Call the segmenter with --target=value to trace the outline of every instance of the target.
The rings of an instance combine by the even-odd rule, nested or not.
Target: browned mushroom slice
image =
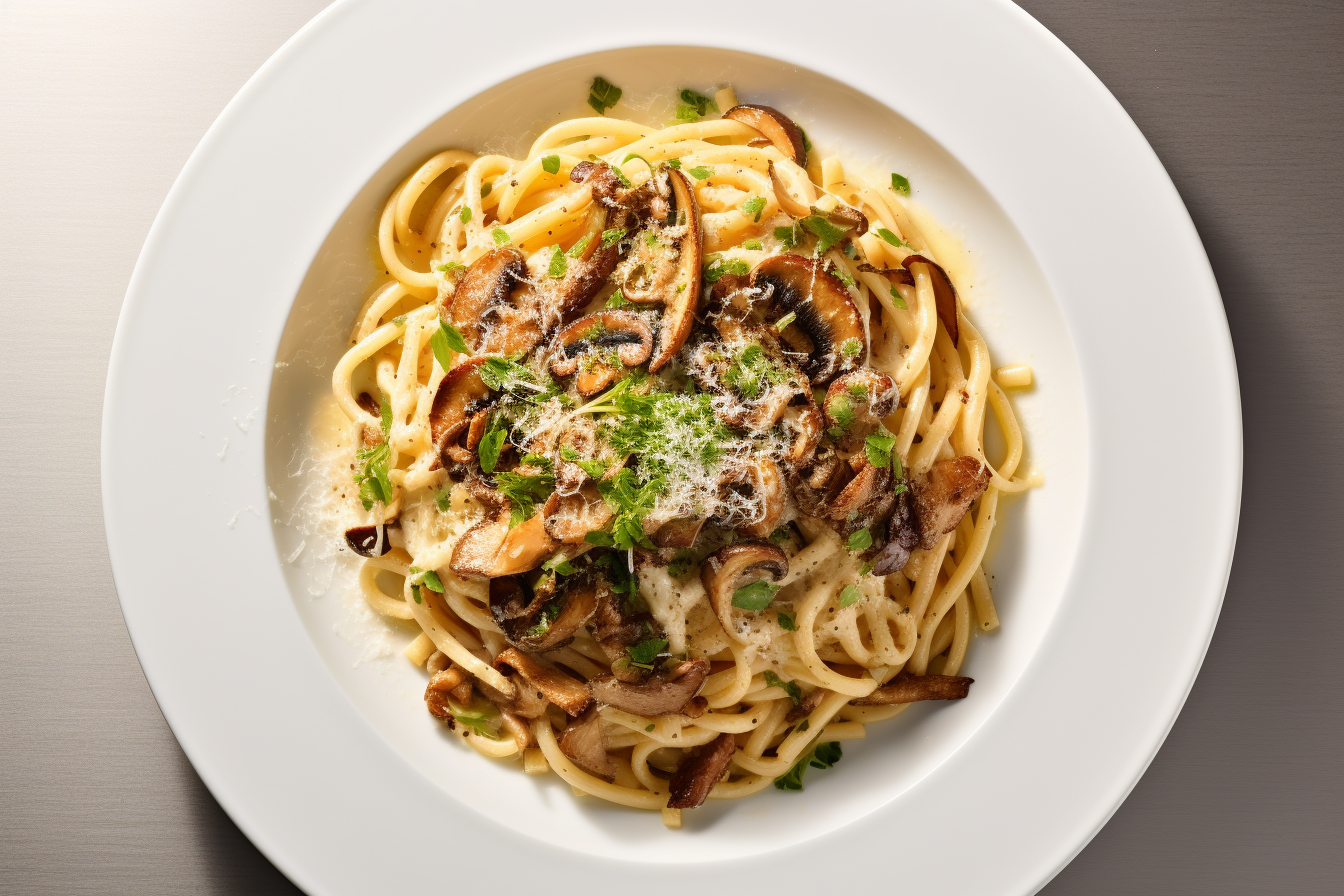
[[[823,403],[827,429],[841,450],[853,452],[864,448],[866,438],[876,432],[884,419],[895,410],[899,403],[899,393],[891,377],[864,366],[840,376],[831,383]]]
[[[463,535],[454,549],[450,565],[453,572],[462,577],[478,579],[520,574],[534,568],[555,552],[560,545],[546,533],[543,517],[538,513],[511,529],[509,504],[505,500],[494,513],[476,524]]]
[[[719,481],[720,498],[731,498],[734,494],[747,499],[756,512],[750,521],[736,526],[738,532],[751,538],[765,538],[776,528],[788,502],[784,485],[784,477],[778,465],[767,456],[760,456],[747,463],[726,465]],[[725,518],[722,522],[735,522]]]
[[[623,681],[641,681],[648,675],[645,671],[631,665],[627,648],[647,639],[663,637],[661,630],[650,613],[634,610],[624,596],[613,589],[605,574],[596,574],[594,580],[597,590],[597,607],[591,622],[592,634],[612,665],[612,675]]]
[[[615,780],[616,768],[608,756],[600,718],[595,707],[591,707],[582,715],[570,723],[559,736],[558,744],[562,752],[581,769],[610,783]]]
[[[626,682],[609,675],[596,677],[589,682],[592,695],[599,703],[641,716],[650,717],[677,712],[697,695],[709,674],[710,666],[708,660],[698,659],[681,663],[667,675],[655,675],[641,683]]]
[[[827,514],[829,518],[838,523],[851,523],[853,529],[866,528],[873,522],[874,512],[881,503],[890,496],[890,469],[886,467],[878,468],[865,462],[835,498]]]
[[[852,478],[852,471],[848,463],[831,447],[824,447],[809,463],[790,472],[790,484],[795,502],[800,510],[807,515],[823,519],[828,517],[830,507],[835,498]]]
[[[787,712],[785,719],[786,724],[793,724],[810,715],[820,704],[824,698],[829,692],[823,688],[816,688]]]
[[[894,282],[905,285],[914,285],[914,279],[912,274],[904,268],[879,268],[867,262],[858,263],[858,268],[861,272],[878,274],[889,278]]]
[[[781,417],[782,428],[793,438],[785,458],[791,469],[798,469],[810,463],[814,456],[821,439],[824,428],[823,415],[809,396],[806,404],[788,406]]]
[[[561,495],[558,491],[552,494],[543,507],[542,514],[547,535],[565,544],[583,544],[588,533],[603,530],[614,516],[609,505],[604,501],[593,482],[586,482],[573,494]]]
[[[440,382],[431,406],[429,417],[431,442],[439,448],[441,457],[447,447],[459,441],[468,428],[476,412],[490,397],[491,391],[479,375],[479,368],[486,358],[475,357],[456,365]]]
[[[737,121],[759,132],[765,137],[786,157],[801,167],[806,167],[806,146],[802,131],[791,119],[772,107],[755,104],[740,104],[723,113],[723,118]]]
[[[669,223],[673,226],[685,226],[686,231],[679,241],[677,273],[671,293],[665,300],[652,355],[648,368],[650,372],[656,372],[666,365],[683,345],[690,333],[701,286],[702,242],[700,212],[690,183],[680,171],[667,169],[673,203]]]
[[[953,700],[966,698],[974,679],[967,677],[939,675],[911,676],[902,673],[886,685],[873,691],[867,696],[850,700],[852,706],[872,706],[902,704],[933,700]]]
[[[510,670],[525,679],[526,683],[571,716],[577,716],[593,701],[585,684],[546,662],[511,647],[501,652],[494,661],[495,668],[508,676]]]
[[[950,278],[942,267],[923,255],[912,254],[905,257],[901,263],[913,273],[915,264],[922,264],[926,266],[933,288],[937,314],[954,346],[959,344],[958,301],[957,292]]]
[[[503,576],[491,580],[489,590],[491,613],[511,644],[534,654],[562,647],[592,616],[596,606],[596,589],[589,576],[568,577],[557,587],[555,577],[542,577],[547,586],[530,587],[522,578]]]
[[[810,207],[793,197],[779,176],[772,162],[768,162],[767,167],[773,191],[782,210],[791,217],[798,219],[808,216],[811,212]]]
[[[735,640],[742,641],[740,629],[742,618],[734,610],[754,613],[763,610],[773,599],[775,589],[771,582],[777,582],[787,574],[789,565],[787,556],[779,548],[764,542],[744,542],[723,547],[707,558],[701,568],[701,577],[712,608],[727,634]]]
[[[808,356],[804,369],[814,386],[825,385],[839,374],[864,364],[867,357],[867,343],[863,323],[844,285],[824,270],[818,261],[791,254],[783,254],[764,259],[751,273],[751,287],[769,290],[769,308],[767,317],[772,324],[792,313],[795,317],[781,332],[781,340],[792,350]]]
[[[689,548],[693,546],[706,521],[703,517],[695,518],[688,517],[668,520],[650,535],[651,540],[660,548]]]
[[[381,534],[377,526],[361,526],[348,529],[345,534],[346,541],[351,550],[362,557],[371,558],[387,554],[392,548],[387,532],[388,525],[384,524]]]
[[[648,326],[642,318],[630,312],[607,310],[588,315],[567,326],[557,335],[555,344],[560,356],[551,363],[551,372],[557,376],[577,375],[574,386],[584,396],[592,395],[606,388],[620,376],[622,366],[628,368],[636,367],[648,360],[653,346],[653,336]]]
[[[911,490],[903,477],[898,484],[908,486],[896,495],[893,511],[887,522],[887,540],[871,558],[874,575],[885,576],[900,571],[907,564],[912,550],[921,544]]]
[[[736,741],[732,734],[724,733],[708,744],[698,748],[691,754],[673,776],[670,782],[670,794],[667,808],[684,809],[696,808],[704,803],[713,787],[726,775],[736,748]]]
[[[514,248],[503,248],[487,252],[473,263],[458,280],[454,292],[446,298],[442,312],[443,316],[459,330],[468,346],[475,353],[492,350],[487,348],[489,330],[493,330],[492,317],[515,309],[511,302],[513,291],[527,280],[526,260],[521,251]]]
[[[939,461],[933,465],[924,479],[912,485],[914,509],[922,541],[920,546],[927,550],[932,549],[939,539],[956,528],[972,504],[988,487],[991,477],[988,467],[975,456],[959,456]]]
[[[814,209],[813,213],[822,215],[832,223],[845,229],[854,231],[853,236],[860,236],[867,232],[869,225],[868,217],[857,209],[850,206],[841,204],[826,212]]]

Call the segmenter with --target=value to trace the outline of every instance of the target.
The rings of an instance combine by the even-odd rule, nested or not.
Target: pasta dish
[[[334,398],[350,423],[344,472],[332,485],[348,504],[347,547],[363,558],[358,587],[374,610],[419,628],[404,654],[427,672],[426,710],[483,755],[518,761],[527,773],[556,773],[579,793],[661,814],[669,828],[707,800],[802,788],[805,770],[833,767],[844,743],[919,701],[964,699],[973,680],[960,675],[972,635],[999,625],[983,562],[1000,499],[1036,483],[1020,474],[1024,441],[1003,388],[1029,384],[1030,367],[992,368],[988,350],[928,240],[902,175],[875,186],[838,156],[821,157],[795,122],[771,107],[739,103],[729,87],[711,97],[682,90],[674,122],[656,128],[609,115],[622,91],[598,77],[588,98],[595,114],[550,126],[522,159],[450,149],[428,159],[388,197],[376,232],[381,280],[357,314],[348,350],[333,369]],[[983,447],[988,417],[1004,448],[992,464]]]

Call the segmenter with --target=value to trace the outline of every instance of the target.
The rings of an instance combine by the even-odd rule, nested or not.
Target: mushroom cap
[[[739,643],[743,640],[734,619],[734,608],[732,604],[734,593],[748,577],[778,582],[788,573],[789,561],[783,551],[769,543],[752,541],[734,544],[721,548],[709,556],[701,566],[701,577],[711,606],[727,634]]]
[[[954,346],[959,345],[959,304],[956,289],[946,271],[938,264],[925,256],[918,254],[912,254],[905,257],[902,261],[903,266],[912,272],[916,271],[914,265],[921,264],[927,267],[934,292],[936,311]]]
[[[784,476],[777,463],[767,455],[753,457],[750,463],[727,464],[719,480],[720,496],[726,492],[747,493],[751,501],[759,511],[751,521],[737,526],[737,531],[751,538],[765,538],[776,528],[786,508],[787,496],[785,491]]]
[[[379,527],[372,525],[354,527],[346,530],[345,537],[347,544],[354,553],[367,558],[372,558],[387,554],[392,548],[386,531],[388,526],[384,523],[381,541],[381,549],[379,549]]]
[[[689,336],[694,320],[694,311],[700,294],[702,257],[702,235],[700,213],[691,184],[679,170],[666,168],[672,198],[671,223],[685,225],[688,231],[679,241],[678,273],[672,295],[665,300],[652,355],[648,368],[650,372],[656,372],[670,362]]]
[[[840,436],[832,436],[841,449],[852,452],[862,450],[867,437],[877,431],[883,419],[893,412],[899,404],[899,393],[892,378],[869,367],[861,367],[837,377],[829,386],[823,405],[827,430],[839,430]]]
[[[583,770],[610,783],[615,780],[616,767],[608,755],[600,717],[595,707],[590,707],[583,715],[568,724],[558,738],[559,748],[568,758]]]
[[[817,260],[791,254],[783,254],[770,257],[758,263],[751,273],[751,287],[770,290],[768,319],[773,323],[791,312],[797,316],[781,333],[782,341],[797,351],[808,354],[804,370],[814,385],[826,385],[837,375],[866,363],[868,348],[863,322],[844,285],[825,270]],[[857,351],[844,352],[845,346],[857,346]]]
[[[534,568],[555,552],[560,545],[546,533],[543,517],[539,513],[510,529],[509,503],[499,496],[500,504],[493,515],[482,520],[462,535],[453,551],[450,567],[454,573],[465,578],[478,579],[520,574]]]
[[[526,683],[570,715],[577,716],[593,702],[584,683],[539,658],[531,656],[513,647],[508,647],[494,659],[494,667],[506,675],[511,670],[524,679]]]
[[[977,457],[965,455],[938,461],[932,466],[924,479],[912,484],[914,509],[921,538],[921,546],[926,550],[932,549],[939,539],[956,528],[972,504],[988,487],[991,477],[988,467]]]
[[[582,395],[592,395],[608,387],[620,374],[620,370],[603,357],[582,357],[613,349],[623,367],[636,367],[648,360],[653,347],[653,335],[648,325],[641,317],[628,311],[604,310],[586,316],[566,326],[556,336],[555,347],[561,355],[551,363],[551,372],[559,377],[577,373],[576,388]]]
[[[681,809],[695,808],[703,804],[712,789],[726,774],[736,749],[736,740],[731,733],[723,733],[709,743],[696,749],[682,764],[670,781],[668,808]]]
[[[492,578],[489,585],[490,608],[493,617],[500,626],[510,644],[534,654],[556,649],[566,644],[593,614],[596,607],[596,589],[589,577],[567,577],[554,589],[531,588],[520,578],[508,576]]]
[[[773,107],[756,104],[740,104],[723,113],[723,118],[734,120],[758,131],[787,158],[800,167],[806,167],[806,145],[802,130],[789,118]]]
[[[553,492],[543,507],[542,514],[547,534],[564,544],[583,544],[588,533],[605,529],[614,514],[593,483],[585,482],[575,493],[562,495],[559,491]]]
[[[473,357],[453,367],[439,383],[429,412],[430,438],[442,454],[447,446],[459,440],[471,421],[476,409],[493,394],[479,374],[479,368],[486,359],[482,357]]]
[[[902,672],[888,684],[873,691],[869,695],[849,701],[852,706],[872,706],[901,704],[932,700],[947,700],[962,699],[968,696],[970,686],[975,679],[959,676],[935,675],[913,676]]]
[[[515,248],[509,247],[489,251],[473,262],[458,280],[453,293],[445,299],[441,314],[448,322],[454,324],[474,353],[498,352],[507,354],[532,347],[513,348],[513,342],[526,341],[528,325],[512,302],[512,294],[518,286],[527,282],[526,260],[522,252]],[[509,331],[518,331],[516,338]]]
[[[667,675],[655,675],[640,684],[620,680],[611,675],[598,676],[589,682],[591,693],[599,703],[641,716],[650,717],[677,712],[698,694],[709,674],[710,666],[708,660],[698,659],[681,663]]]

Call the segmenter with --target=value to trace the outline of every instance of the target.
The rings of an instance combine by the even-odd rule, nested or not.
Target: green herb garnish
[[[603,248],[607,248],[615,244],[626,236],[626,230],[619,228],[612,228],[603,231],[601,238]]]
[[[867,436],[865,440],[865,453],[870,464],[879,469],[883,468],[892,463],[896,437],[883,427],[879,427],[878,431]],[[895,457],[895,463],[899,466],[899,457]]]
[[[648,669],[668,646],[668,641],[664,639],[653,638],[644,640],[636,644],[627,647],[626,650],[633,665]]]
[[[868,528],[863,528],[856,531],[849,536],[847,540],[847,548],[851,551],[856,552],[867,550],[872,544],[872,536]]]
[[[839,743],[833,741],[820,744],[802,756],[786,774],[775,779],[775,787],[780,790],[789,791],[803,791],[803,776],[806,768],[830,769],[842,758],[842,750]]]
[[[587,103],[600,115],[604,115],[606,111],[618,103],[623,91],[598,75],[592,83]]]
[[[495,227],[492,231],[492,238],[497,246],[503,246],[510,243],[511,239],[507,231],[501,227]]]
[[[777,332],[782,332],[792,323],[796,320],[796,312],[790,311],[775,322],[773,326]]]
[[[757,251],[763,251],[763,244],[758,239],[751,239],[743,242],[743,248],[748,250]]]
[[[725,260],[715,259],[703,268],[702,277],[706,283],[713,284],[727,274],[732,274],[744,277],[751,269],[745,261],[738,259]]]
[[[493,473],[496,466],[506,438],[506,433],[504,429],[495,428],[490,430],[484,434],[478,446],[478,457],[482,470],[488,474]]]
[[[753,197],[745,202],[742,207],[743,213],[753,217],[753,222],[759,222],[763,211],[766,206],[766,200],[762,197]]]
[[[797,631],[797,624],[794,616],[783,611],[778,611],[777,618],[778,623],[783,630],[792,632]]]
[[[464,205],[459,212],[459,218],[462,224],[466,224],[470,222],[472,218],[472,209],[468,206]]]
[[[773,232],[774,238],[778,241],[786,248],[795,248],[801,240],[801,232],[797,224],[789,226],[783,226],[774,228]]]
[[[886,228],[878,228],[877,235],[892,246],[907,248],[912,249],[910,245],[899,238],[890,230]]]
[[[560,166],[560,159],[558,155],[553,154],[542,158],[541,163],[543,170],[548,173],[553,175],[558,173]]]
[[[553,246],[552,254],[547,273],[549,277],[556,279],[563,278],[567,270],[567,264],[564,251],[557,245]]]
[[[553,475],[546,473],[532,475],[513,472],[501,472],[494,477],[497,489],[512,505],[510,529],[533,516],[537,504],[544,503],[554,490],[555,479]],[[485,469],[484,457],[481,469]]]
[[[899,174],[893,172],[891,175],[891,189],[899,194],[910,196],[911,188],[909,180],[905,177]]]
[[[706,180],[714,175],[713,169],[703,166],[697,166],[688,170],[688,173],[698,180]]]
[[[764,580],[758,580],[735,590],[731,602],[732,606],[741,609],[758,612],[766,608],[772,601],[779,587]]]
[[[452,325],[440,320],[440,327],[431,334],[430,343],[433,354],[440,365],[445,371],[450,370],[451,353],[468,354],[468,348],[460,332]]]
[[[792,700],[795,705],[800,704],[802,699],[801,688],[795,681],[790,681],[786,682],[772,671],[768,670],[764,672],[764,679],[768,686],[773,687],[777,687],[785,691]]]
[[[845,238],[847,228],[837,226],[824,217],[817,215],[810,215],[801,219],[799,223],[803,228],[815,235],[818,239],[817,254],[820,255],[825,253]]]
[[[839,602],[841,607],[848,607],[858,602],[863,596],[862,591],[853,584],[845,586],[840,593]]]

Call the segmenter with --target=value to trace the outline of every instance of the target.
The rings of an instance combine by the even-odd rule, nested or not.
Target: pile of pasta
[[[1024,441],[1003,387],[1029,383],[1029,367],[992,370],[989,352],[906,204],[908,182],[893,174],[891,189],[868,184],[836,157],[819,158],[798,126],[772,107],[737,103],[730,88],[711,98],[692,93],[679,122],[659,128],[598,114],[549,127],[521,159],[448,150],[427,160],[388,197],[377,232],[384,279],[358,312],[348,351],[333,370],[334,396],[351,425],[348,546],[364,558],[358,585],[375,611],[419,627],[405,655],[428,671],[427,709],[485,756],[520,759],[527,773],[556,773],[578,792],[630,807],[661,810],[669,827],[708,799],[738,799],[768,787],[801,790],[804,769],[834,766],[843,743],[918,701],[965,698],[972,681],[960,675],[972,633],[999,626],[983,562],[1001,497],[1035,484],[1019,474]],[[992,463],[983,449],[987,415],[1002,435],[1003,453]]]

